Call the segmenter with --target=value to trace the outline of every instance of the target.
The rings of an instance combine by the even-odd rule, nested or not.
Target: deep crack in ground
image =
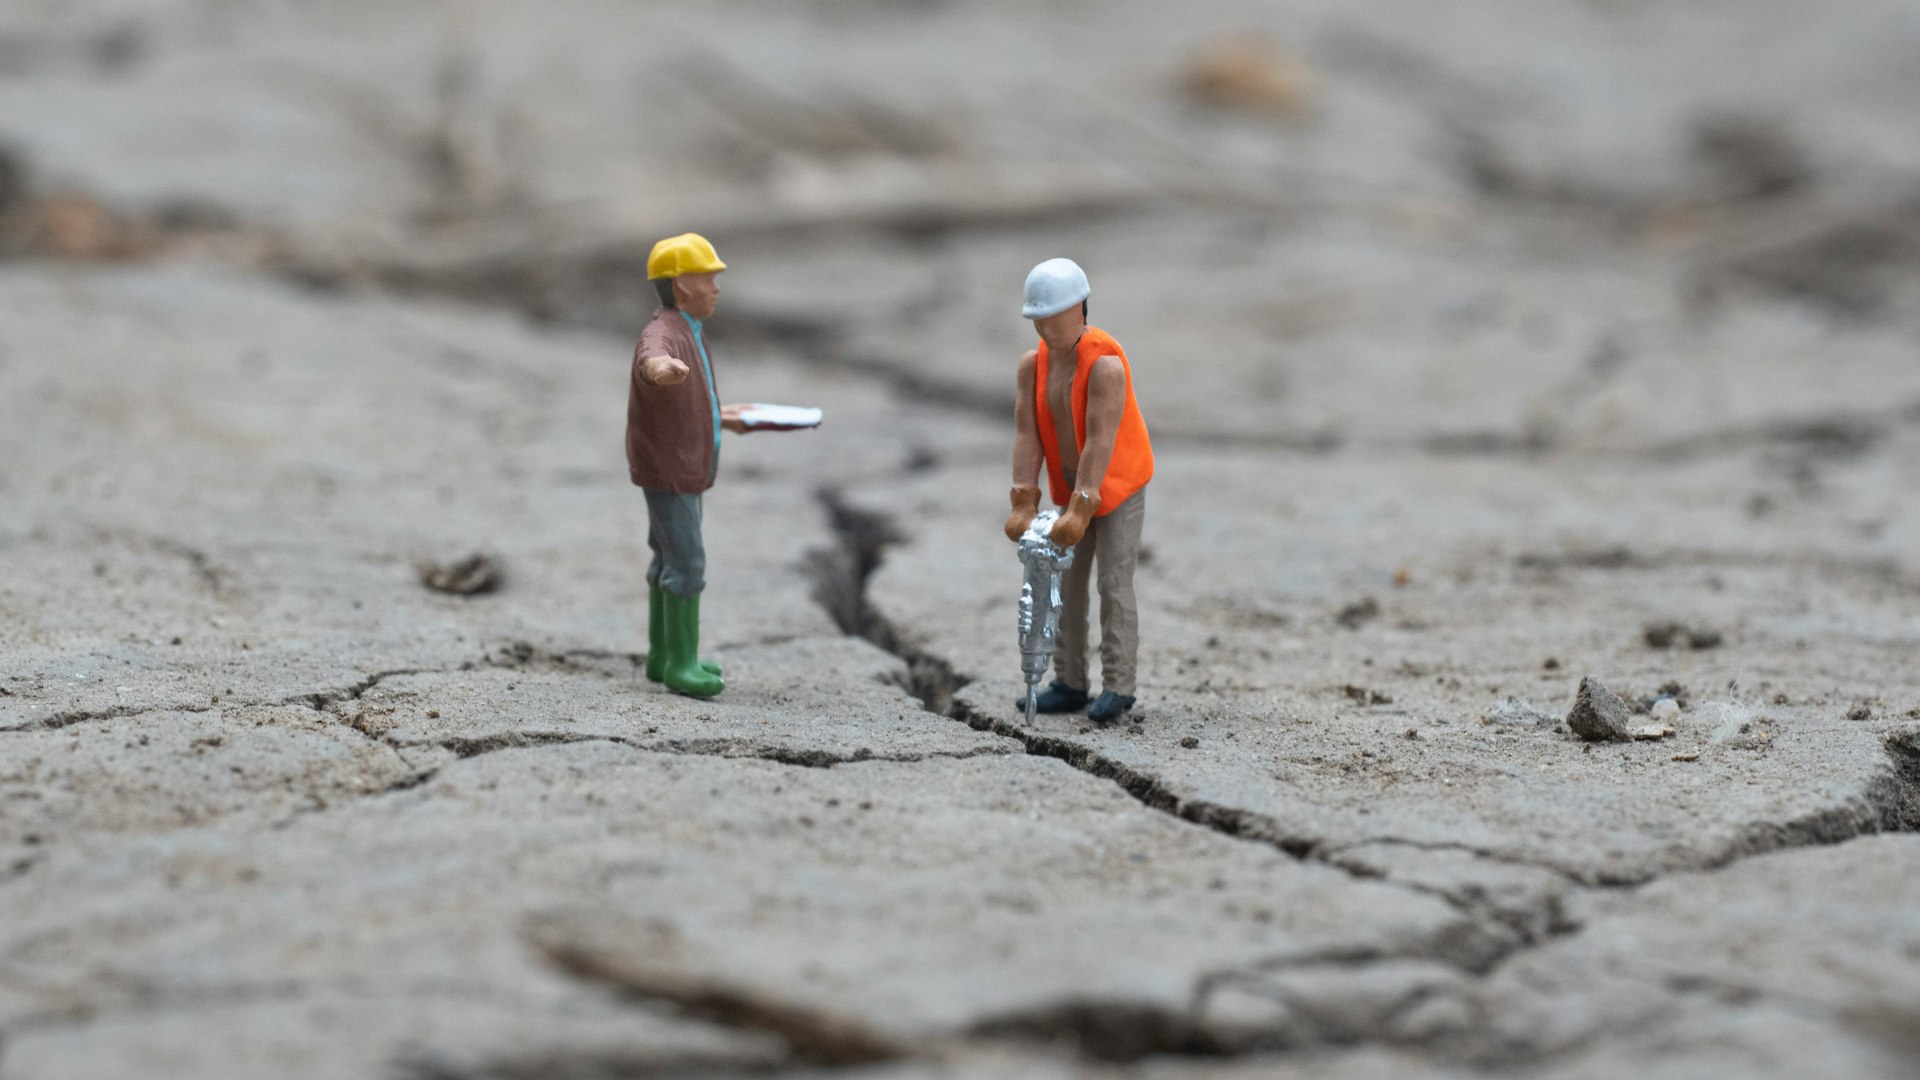
[[[1545,910],[1523,918],[1500,910],[1470,889],[1458,891],[1380,876],[1345,863],[1336,856],[1357,843],[1329,849],[1320,839],[1289,834],[1263,815],[1177,794],[1159,779],[1067,739],[1032,731],[970,707],[955,696],[972,678],[925,648],[874,606],[867,589],[888,548],[909,540],[890,515],[850,504],[836,488],[816,493],[835,538],[832,545],[810,551],[804,566],[813,583],[813,595],[844,633],[866,639],[906,664],[901,680],[928,712],[1021,742],[1029,754],[1055,758],[1082,772],[1114,783],[1141,804],[1220,834],[1273,847],[1295,858],[1336,868],[1359,880],[1372,880],[1439,899],[1480,930],[1463,940],[1443,934],[1416,953],[1363,951],[1336,961],[1350,966],[1409,959],[1436,961],[1480,980],[1520,954],[1582,929],[1564,913],[1560,896],[1548,897]],[[1194,1009],[1174,1010],[1127,1001],[1066,1001],[980,1022],[969,1031],[971,1035],[1070,1045],[1085,1059],[1125,1062],[1156,1055],[1214,1056],[1304,1047],[1271,1041],[1238,1045],[1209,1029],[1197,1012],[1210,987],[1270,969],[1272,962],[1257,961],[1204,977],[1196,987]],[[1704,872],[1716,870],[1751,855],[1797,847],[1831,845],[1876,831],[1920,831],[1920,729],[1911,729],[1886,739],[1893,775],[1870,793],[1865,811],[1771,828],[1772,843],[1754,846]],[[1574,888],[1639,888],[1658,878],[1616,883],[1585,882],[1563,868],[1458,844],[1452,847],[1476,858],[1545,870]],[[1503,1068],[1539,1055],[1483,1047],[1455,1050],[1463,1064]],[[1391,1041],[1384,1028],[1324,1041],[1344,1045]],[[1391,837],[1363,843],[1401,843]]]

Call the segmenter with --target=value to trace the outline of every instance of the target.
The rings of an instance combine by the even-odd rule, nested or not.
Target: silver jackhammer
[[[1059,631],[1063,603],[1060,588],[1062,575],[1073,564],[1073,549],[1063,549],[1050,541],[1048,534],[1060,513],[1050,509],[1038,514],[1018,543],[1018,554],[1025,571],[1019,606],[1018,622],[1022,669],[1027,686],[1025,716],[1030,725],[1035,719],[1040,681],[1051,664]]]

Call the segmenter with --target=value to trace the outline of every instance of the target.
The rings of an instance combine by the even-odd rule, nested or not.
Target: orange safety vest
[[[1153,475],[1154,459],[1145,422],[1136,402],[1129,363],[1119,344],[1105,332],[1088,325],[1077,346],[1077,366],[1071,388],[1074,428],[1078,447],[1084,450],[1086,435],[1086,412],[1089,377],[1095,363],[1101,356],[1118,356],[1126,378],[1125,404],[1109,466],[1101,486],[1096,518],[1110,513],[1147,484]],[[1055,504],[1065,508],[1071,497],[1061,464],[1057,430],[1048,400],[1049,349],[1044,341],[1040,342],[1035,373],[1036,414],[1038,430],[1047,464],[1051,496]]]

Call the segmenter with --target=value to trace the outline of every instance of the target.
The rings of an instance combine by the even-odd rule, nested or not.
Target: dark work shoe
[[[1106,723],[1116,720],[1130,710],[1136,701],[1136,697],[1120,695],[1110,691],[1103,691],[1088,711],[1088,718],[1099,723]]]
[[[1086,707],[1089,697],[1086,691],[1073,688],[1061,680],[1055,680],[1049,687],[1038,694],[1036,712],[1044,714],[1052,714],[1078,712]],[[1026,700],[1022,697],[1016,701],[1016,709],[1025,710]]]

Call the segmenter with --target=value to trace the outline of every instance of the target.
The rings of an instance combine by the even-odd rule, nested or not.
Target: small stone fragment
[[[1696,626],[1688,630],[1688,639],[1690,647],[1696,650],[1702,650],[1715,648],[1722,644],[1723,639],[1721,633],[1714,629]]]
[[[1557,726],[1560,722],[1559,718],[1536,709],[1527,702],[1519,698],[1510,696],[1486,710],[1481,717],[1482,724],[1539,728],[1549,728]]]
[[[1361,686],[1349,684],[1342,687],[1342,691],[1346,697],[1364,706],[1393,703],[1392,697],[1386,693]]]
[[[1689,707],[1690,696],[1687,688],[1677,680],[1670,679],[1662,684],[1655,692],[1656,699],[1660,697],[1671,697],[1683,711]]]
[[[1370,596],[1344,606],[1336,616],[1336,620],[1343,628],[1354,629],[1378,617],[1381,610],[1377,600]]]
[[[1677,762],[1687,762],[1699,760],[1700,752],[1696,750],[1673,753],[1670,760]]]
[[[1184,748],[1196,748],[1199,744],[1197,737],[1191,736],[1185,736],[1180,741],[1180,745]]]
[[[1681,710],[1677,701],[1670,697],[1661,697],[1655,701],[1650,711],[1653,720],[1671,725],[1680,716]]]
[[[1743,706],[1727,703],[1710,703],[1710,707],[1720,716],[1709,740],[1713,745],[1739,749],[1763,749],[1770,745],[1774,738],[1769,719],[1763,716],[1755,716],[1751,710]]]
[[[1241,34],[1219,39],[1194,54],[1182,79],[1182,89],[1193,101],[1210,106],[1260,112],[1285,118],[1300,114],[1312,100],[1313,73],[1301,59],[1262,37]]]
[[[1673,736],[1676,730],[1674,726],[1670,724],[1657,722],[1633,727],[1630,732],[1631,738],[1640,741],[1648,741],[1657,740]]]
[[[499,587],[503,579],[503,572],[498,560],[484,554],[476,553],[449,564],[422,563],[417,568],[422,584],[434,590],[459,595],[474,595],[493,592]]]
[[[1663,648],[1684,645],[1696,650],[1715,648],[1722,644],[1723,638],[1720,632],[1711,628],[1696,626],[1690,627],[1672,620],[1648,623],[1643,629],[1643,638],[1648,647]]]
[[[1580,684],[1574,706],[1565,719],[1568,728],[1585,741],[1624,741],[1629,738],[1628,727],[1629,708],[1623,700],[1592,677],[1585,677]]]

